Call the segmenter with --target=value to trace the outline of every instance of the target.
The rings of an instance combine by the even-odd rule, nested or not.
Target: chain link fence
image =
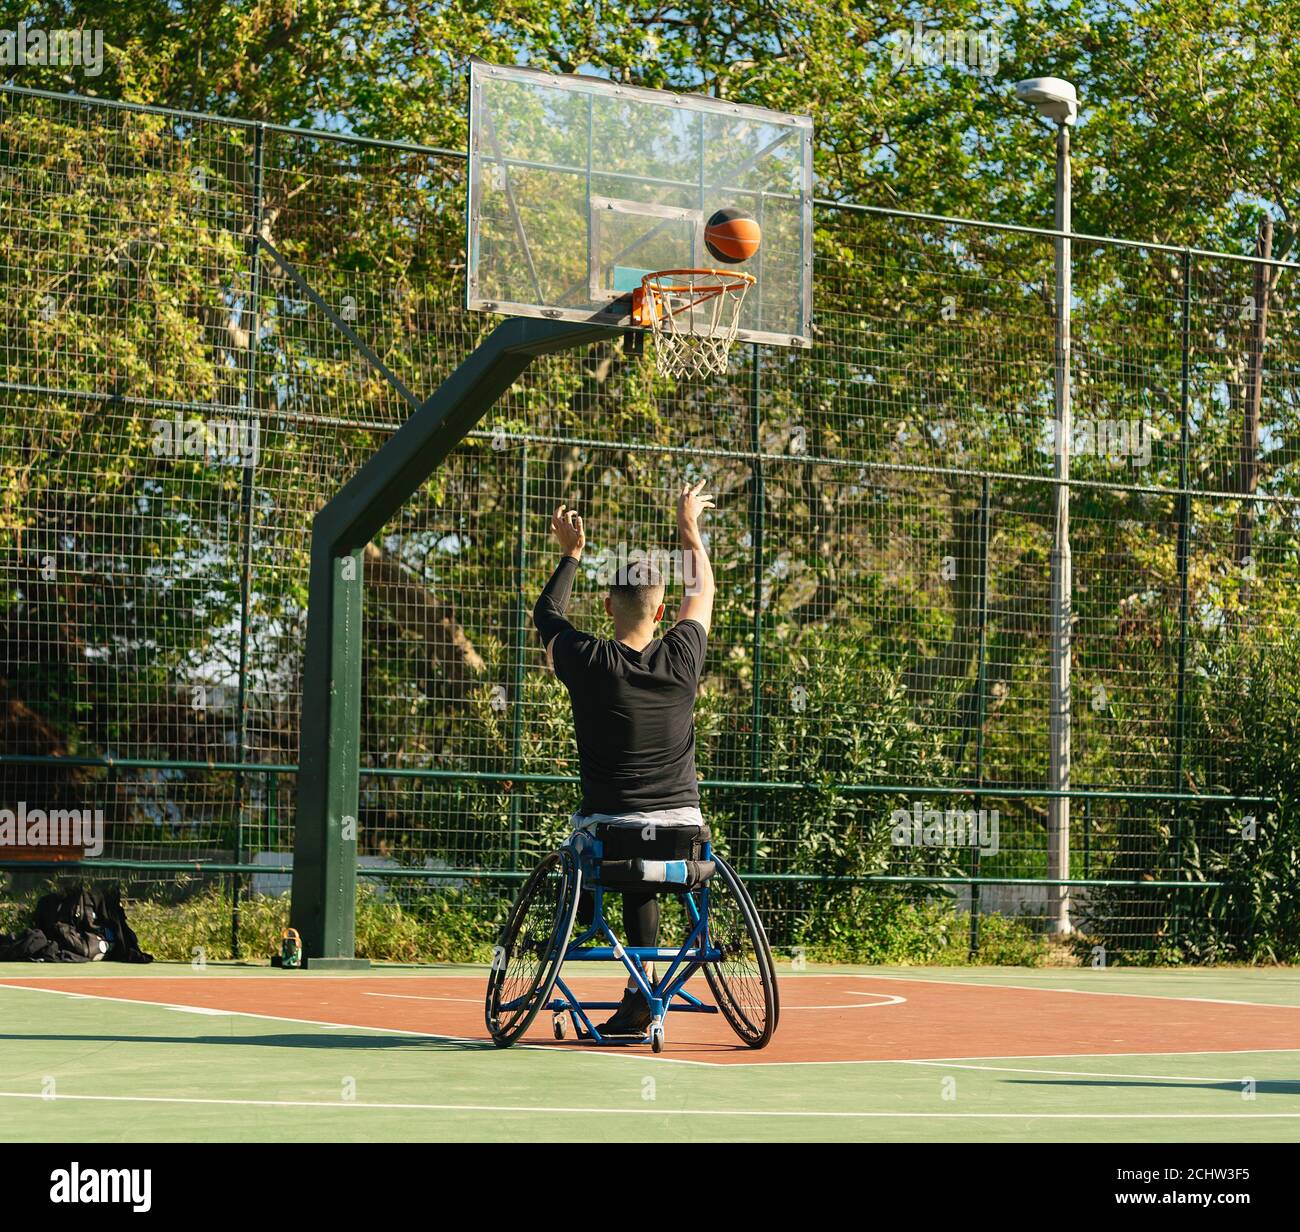
[[[547,671],[528,613],[553,563],[547,515],[561,499],[584,510],[590,543],[573,619],[599,626],[602,561],[672,547],[672,500],[683,477],[707,478],[720,497],[708,529],[720,590],[698,720],[704,807],[722,846],[755,887],[778,948],[809,947],[887,904],[950,902],[976,926],[993,915],[1041,926],[1047,909],[1049,562],[1053,530],[1053,233],[822,201],[816,207],[815,349],[737,348],[725,378],[677,386],[612,342],[538,363],[367,550],[361,833],[363,871],[382,894],[448,894],[492,916],[533,861],[562,835],[577,797],[576,761],[563,689]],[[418,398],[429,394],[495,322],[463,311],[465,159],[458,153],[6,88],[0,94],[0,809],[102,808],[108,844],[94,865],[162,897],[228,877],[246,894],[288,890],[310,524],[316,510],[407,417],[411,405],[249,241],[255,225]],[[1079,236],[1074,242],[1072,911],[1084,937],[1138,952],[1174,945],[1224,884],[1219,872],[1276,807],[1259,782],[1249,716],[1297,616],[1297,508],[1291,455],[1299,369],[1292,264]]]

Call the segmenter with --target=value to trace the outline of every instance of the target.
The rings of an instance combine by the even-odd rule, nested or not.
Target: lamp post
[[[1057,883],[1069,878],[1070,834],[1070,788],[1071,718],[1072,565],[1069,539],[1071,410],[1070,363],[1071,242],[1068,236],[1072,228],[1069,130],[1077,115],[1077,96],[1072,83],[1049,77],[1024,80],[1015,85],[1017,98],[1057,125],[1055,207],[1055,268],[1054,431],[1055,477],[1054,524],[1051,557],[1049,787],[1053,792],[1048,801],[1048,878]],[[1072,932],[1069,887],[1054,883],[1048,889],[1048,924],[1052,933]]]

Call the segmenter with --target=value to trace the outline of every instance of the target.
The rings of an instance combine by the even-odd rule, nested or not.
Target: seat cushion
[[[703,845],[711,839],[708,825],[647,826],[638,824],[624,825],[613,822],[600,822],[593,828],[594,837],[601,841],[603,858],[610,861],[699,859],[702,855]]]

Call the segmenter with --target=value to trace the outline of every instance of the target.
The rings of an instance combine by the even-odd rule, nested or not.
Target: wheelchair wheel
[[[509,1047],[523,1035],[550,997],[570,937],[578,905],[581,878],[576,857],[570,849],[563,848],[546,856],[527,880],[515,902],[495,953],[486,991],[485,1018],[489,1032],[497,1046]]]
[[[745,1044],[757,1050],[766,1046],[775,1031],[779,1017],[779,1001],[774,964],[767,939],[751,897],[728,863],[715,854],[717,869],[708,886],[708,940],[724,953],[720,962],[703,964],[704,975],[722,1014]]]

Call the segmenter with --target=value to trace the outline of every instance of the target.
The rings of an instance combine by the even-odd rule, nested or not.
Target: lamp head
[[[1016,96],[1021,101],[1033,106],[1044,117],[1066,125],[1074,125],[1078,110],[1077,96],[1074,86],[1069,82],[1055,77],[1042,77],[1023,80],[1015,85]]]

